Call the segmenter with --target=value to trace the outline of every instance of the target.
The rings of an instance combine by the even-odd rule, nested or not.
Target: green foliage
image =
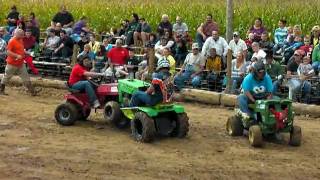
[[[0,0],[0,16],[4,20],[10,8],[13,4],[17,5],[19,11],[24,15],[28,15],[32,10],[40,21],[42,29],[48,27],[53,16],[59,9],[60,5],[65,4],[76,20],[84,15],[89,17],[90,26],[94,28],[97,32],[107,31],[112,27],[118,27],[122,19],[130,19],[131,13],[135,12],[146,19],[155,30],[160,20],[162,14],[168,14],[173,23],[177,15],[181,16],[188,25],[192,35],[194,35],[197,28],[205,19],[207,13],[213,14],[214,19],[219,25],[223,35],[225,31],[226,7],[226,0],[214,0],[210,1],[204,0],[163,0],[159,1],[155,0],[110,0],[106,1],[100,0],[62,0],[58,1],[54,0]],[[312,27],[317,23],[320,18],[318,11],[319,0],[309,0],[305,2],[298,0],[234,0],[234,30],[238,31],[244,36],[251,25],[255,17],[261,17],[265,25],[269,31],[273,31],[281,17],[287,19],[289,25],[301,24],[304,33],[308,33]],[[1,25],[5,25],[5,21],[1,21]]]

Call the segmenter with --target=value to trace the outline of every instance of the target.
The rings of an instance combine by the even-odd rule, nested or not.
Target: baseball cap
[[[240,35],[239,32],[234,32],[233,34],[234,38],[235,36],[238,37]]]

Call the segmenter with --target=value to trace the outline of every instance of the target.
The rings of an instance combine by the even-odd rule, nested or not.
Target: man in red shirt
[[[112,74],[113,70],[114,67],[115,71],[115,75],[118,77],[122,76],[123,75],[127,76],[129,74],[125,71],[125,67],[127,63],[127,59],[129,58],[129,53],[127,49],[122,47],[122,41],[121,39],[117,39],[116,42],[116,47],[111,49],[108,53],[108,57],[109,67],[106,72],[106,74]]]
[[[100,76],[104,75],[101,73],[97,73],[88,71],[88,67],[91,67],[91,63],[92,63],[87,55],[82,55],[78,57],[78,62],[73,68],[69,78],[68,83],[69,87],[73,89],[86,92],[89,98],[90,103],[92,104],[93,108],[97,108],[101,105],[100,104],[96,96],[95,91],[92,84],[86,79],[90,77]]]
[[[0,93],[1,95],[5,95],[5,86],[14,75],[19,75],[23,82],[24,86],[26,86],[28,90],[31,94],[33,96],[37,94],[37,93],[31,83],[26,67],[24,63],[25,56],[27,53],[24,49],[23,39],[24,37],[24,31],[21,29],[17,29],[14,34],[14,37],[8,42],[7,51],[7,58],[6,60],[7,64],[5,69],[5,73],[1,81],[0,89]]]

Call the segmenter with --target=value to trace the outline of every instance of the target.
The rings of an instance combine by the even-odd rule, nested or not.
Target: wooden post
[[[231,74],[232,58],[232,52],[229,48],[228,50],[227,57],[227,82],[226,89],[226,93],[230,93],[231,91],[232,83],[231,78]]]
[[[156,64],[155,59],[155,53],[154,48],[150,47],[149,49],[148,47],[148,53],[149,57],[148,62],[148,69],[149,67],[148,72],[149,73],[147,74],[152,75],[153,71],[154,73],[155,67],[155,62]]]
[[[227,12],[226,19],[226,38],[227,42],[230,42],[232,40],[233,28],[233,0],[227,0],[226,11]]]

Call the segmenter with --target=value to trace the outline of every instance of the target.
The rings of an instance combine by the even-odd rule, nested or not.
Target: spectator
[[[212,31],[212,36],[208,38],[207,39],[204,44],[202,49],[202,53],[204,57],[205,56],[209,55],[211,47],[216,49],[217,56],[218,55],[223,58],[222,59],[225,66],[226,62],[226,57],[228,50],[229,47],[225,39],[224,38],[219,36],[218,31]]]
[[[39,43],[40,41],[40,29],[38,27],[34,26],[33,25],[31,21],[26,21],[26,29],[29,29],[31,31],[32,37],[33,35],[36,39],[36,42]]]
[[[122,47],[122,41],[119,39],[117,39],[116,42],[116,47],[113,48],[109,51],[108,56],[109,67],[106,71],[106,75],[111,76],[115,70],[115,76],[119,77],[125,75],[123,76],[128,76],[128,73],[124,71],[124,66],[127,62],[127,60],[129,56],[128,50],[127,49]]]
[[[315,25],[312,29],[311,36],[311,45],[313,45],[313,47],[314,47],[320,43],[320,28],[318,25],[316,27]]]
[[[256,18],[254,22],[254,25],[249,29],[248,34],[251,33],[253,33],[254,37],[254,41],[255,41],[259,42],[261,39],[261,37],[262,33],[266,31],[267,30],[263,27],[262,20],[261,18]]]
[[[29,15],[29,20],[27,21],[29,21],[33,24],[31,25],[37,28],[40,28],[40,24],[37,18],[36,17],[34,12],[31,12]]]
[[[55,30],[53,29],[49,29],[49,33],[47,38],[45,39],[43,44],[42,45],[44,49],[44,55],[47,56],[52,56],[52,54],[57,47],[58,47],[60,39],[61,38],[55,35]]]
[[[90,45],[91,49],[95,54],[100,46],[100,42],[98,41],[96,41],[96,36],[93,34],[92,33],[89,37],[90,40],[88,44]]]
[[[60,40],[58,44],[58,47],[54,50],[54,54],[63,58],[68,62],[70,62],[70,59],[68,59],[72,56],[73,50],[73,45],[74,45],[72,40],[67,34],[65,30],[62,30],[60,33]]]
[[[236,91],[240,86],[245,76],[247,69],[247,67],[248,63],[246,63],[243,52],[239,51],[237,55],[237,58],[232,60],[231,69],[231,79],[232,83],[231,92],[232,94],[236,94],[240,93],[240,91]]]
[[[95,57],[92,62],[92,67],[94,72],[102,73],[103,72],[107,69],[108,65],[107,60],[105,47],[102,45],[100,45],[97,51],[94,56],[95,56]]]
[[[127,65],[125,67],[125,71],[129,73],[129,77],[132,78],[134,78],[135,73],[138,71],[138,66],[140,62],[140,61],[135,54],[134,49],[130,48],[129,51],[129,57],[127,63]]]
[[[8,31],[9,29],[9,33],[13,32],[13,31],[16,27],[17,26],[17,22],[19,19],[19,11],[18,13],[17,8],[14,4],[11,8],[11,10],[7,16],[7,22],[9,27]]]
[[[115,34],[115,35],[120,37],[124,35],[125,35],[126,31],[126,29],[127,29],[129,24],[129,20],[127,19],[126,19],[122,21],[120,25],[120,27]]]
[[[304,51],[306,55],[311,56],[311,55],[313,48],[311,44],[310,45],[311,41],[310,36],[306,35],[304,38],[304,45],[303,45],[298,49],[300,49]]]
[[[157,77],[164,77],[164,79],[168,79],[170,76],[170,63],[168,59],[163,56],[162,57],[162,58],[157,61],[157,66],[155,71],[152,75],[152,79],[156,78]],[[168,50],[167,47],[166,50]]]
[[[212,20],[212,15],[210,14],[208,14],[206,18],[206,22],[201,24],[198,28],[197,31],[196,35],[196,39],[201,51],[204,42],[205,42],[207,38],[211,36],[213,31],[219,31],[218,24]]]
[[[7,44],[8,42],[11,38],[11,36],[6,30],[6,28],[2,27],[0,27],[0,38],[3,39]]]
[[[153,47],[151,48],[155,47],[155,46],[158,41],[157,35],[154,33],[150,33],[149,41],[146,46],[149,47]]]
[[[5,95],[5,87],[13,76],[15,75],[19,75],[24,85],[28,90],[31,94],[33,96],[37,94],[37,93],[31,83],[26,67],[24,63],[25,55],[27,54],[24,49],[23,42],[22,40],[24,36],[24,32],[22,29],[18,29],[14,32],[14,36],[9,42],[7,48],[7,58],[6,60],[7,64],[5,69],[5,73],[1,81],[0,89],[0,93],[1,95]]]
[[[300,64],[297,70],[297,72],[300,78],[300,85],[302,87],[298,89],[302,89],[302,102],[306,103],[307,105],[310,101],[311,87],[311,83],[307,80],[309,79],[313,76],[315,75],[314,68],[313,70],[311,63],[310,65],[311,60],[309,56],[304,56],[303,59],[303,63]]]
[[[281,20],[280,19],[278,23],[278,27],[274,32],[274,42],[275,44],[273,50],[273,54],[276,54],[276,50],[277,51],[281,48],[282,48],[288,35],[288,29],[286,27],[286,20],[282,19]]]
[[[156,43],[154,49],[155,47],[155,56],[159,59],[163,58],[162,57],[163,52],[162,54],[162,52],[164,48],[168,48],[171,49],[173,47],[174,43],[174,41],[170,40],[169,39],[165,37],[161,37],[161,39]]]
[[[189,53],[186,58],[183,65],[182,66],[181,71],[179,71],[174,79],[174,83],[180,91],[184,86],[185,82],[191,78],[192,80],[192,86],[195,87],[201,86],[200,85],[201,76],[200,75],[205,66],[205,59],[201,53],[199,51],[199,46],[197,43],[193,43],[192,48],[192,53]]]
[[[164,35],[166,33],[164,32],[169,32],[171,36],[172,32],[172,25],[169,20],[169,16],[165,14],[163,14],[162,17],[161,21],[158,26],[157,31],[160,37]]]
[[[76,42],[80,41],[81,37],[80,36],[81,32],[84,32],[84,34],[90,33],[90,29],[88,28],[87,23],[88,20],[86,16],[82,16],[78,22],[77,21],[73,27],[73,34],[71,36],[72,39]]]
[[[6,50],[7,44],[5,40],[0,36],[0,64],[3,64],[6,58]],[[1,31],[4,31],[4,28],[1,28],[0,31],[1,34]]]
[[[205,68],[208,72],[207,78],[209,82],[211,82],[216,81],[217,77],[217,73],[219,73],[222,69],[222,60],[220,56],[218,55],[217,55],[215,47],[210,49],[210,53],[206,59]]]
[[[19,14],[19,18],[17,22],[17,29],[21,29],[25,31],[26,26],[24,16],[20,15]]]
[[[312,53],[312,66],[317,73],[320,71],[320,45],[318,45],[320,44],[316,45]]]
[[[107,54],[112,48],[113,47],[111,43],[110,43],[112,39],[112,36],[110,35],[108,36],[106,36],[103,40],[102,44],[104,47]]]
[[[144,18],[140,18],[139,23],[140,21],[139,25],[137,29],[134,33],[134,41],[137,46],[139,40],[143,41],[142,42],[142,46],[145,47],[149,40],[150,32],[151,34],[151,29],[150,25],[146,22]]]
[[[296,36],[300,36],[301,38],[302,33],[301,26],[299,25],[295,25],[293,28],[293,33],[294,39]]]
[[[148,68],[149,70],[148,63],[148,59],[149,59],[148,55],[148,51],[146,50],[144,50],[144,54],[143,59],[139,64],[138,66],[138,70],[135,75],[135,78],[139,79],[144,81],[145,79],[148,75]]]
[[[132,16],[132,18],[128,25],[128,29],[127,27],[125,34],[126,38],[126,45],[130,46],[131,45],[134,43],[134,32],[137,31],[139,24],[139,18],[137,14],[135,13],[133,13]]]
[[[79,58],[82,56],[88,56],[88,57],[91,61],[94,60],[95,56],[95,52],[94,54],[91,50],[91,46],[89,44],[85,44],[83,50],[84,51],[80,51],[79,55],[76,57]]]
[[[286,44],[284,47],[284,52],[285,64],[287,64],[290,58],[294,53],[294,51],[298,49],[303,45],[302,38],[302,37],[297,35],[297,36],[294,37],[294,41],[291,43]]]
[[[62,27],[67,33],[69,36],[72,32],[72,28],[74,21],[74,19],[71,13],[67,11],[66,6],[64,5],[62,5],[59,12],[54,16],[51,22],[51,27],[54,28],[55,28],[56,24],[59,23],[60,23]]]
[[[246,41],[243,41],[240,37],[240,36],[239,32],[234,32],[233,35],[233,39],[229,42],[229,46],[232,51],[232,55],[234,58],[237,57],[237,56],[239,52],[243,52],[244,57],[246,57],[247,53],[247,46],[245,42]]]
[[[253,54],[251,59],[253,58],[257,58],[257,61],[261,61],[265,63],[266,61],[266,52],[260,48],[260,46],[258,42],[253,42],[252,44]]]
[[[176,62],[173,56],[172,56],[169,48],[164,48],[162,54],[163,52],[162,58],[163,58],[167,60],[168,60],[170,66],[168,67],[170,68],[169,71],[171,76],[174,76],[175,74]]]
[[[24,47],[26,51],[31,50],[35,47],[36,43],[36,39],[33,35],[32,37],[32,33],[30,29],[27,29],[25,33],[25,37],[23,39]]]
[[[268,52],[266,58],[266,62],[265,67],[266,71],[271,78],[272,80],[276,80],[279,76],[284,74],[283,69],[279,63],[280,62],[275,61],[273,58],[273,56],[271,52]]]
[[[182,22],[182,20],[180,16],[177,16],[176,18],[176,22],[173,26],[173,36],[176,42],[179,42],[180,40],[189,41],[189,37],[188,32],[189,31],[188,27],[185,22]]]
[[[247,51],[248,51],[247,53],[246,60],[249,61],[251,60],[253,53],[252,44],[254,41],[254,35],[253,33],[249,33],[248,36],[248,37],[245,41],[245,42],[247,46]]]
[[[55,34],[56,36],[60,36],[60,32],[62,31],[62,27],[61,23],[56,23],[54,30],[55,28]]]
[[[273,42],[269,41],[268,33],[267,32],[263,32],[261,36],[261,39],[259,43],[260,44],[260,48],[266,52],[267,52],[271,51],[271,53],[274,45]]]
[[[179,67],[182,65],[188,53],[189,53],[187,47],[186,42],[182,40],[181,40],[177,42],[175,49],[175,54],[174,58],[176,61],[176,66]]]
[[[80,39],[81,38],[79,42],[77,42],[77,46],[78,45],[80,50],[78,51],[82,52],[84,49],[85,44],[88,44],[89,43],[89,39],[85,34],[83,31],[80,35]]]

